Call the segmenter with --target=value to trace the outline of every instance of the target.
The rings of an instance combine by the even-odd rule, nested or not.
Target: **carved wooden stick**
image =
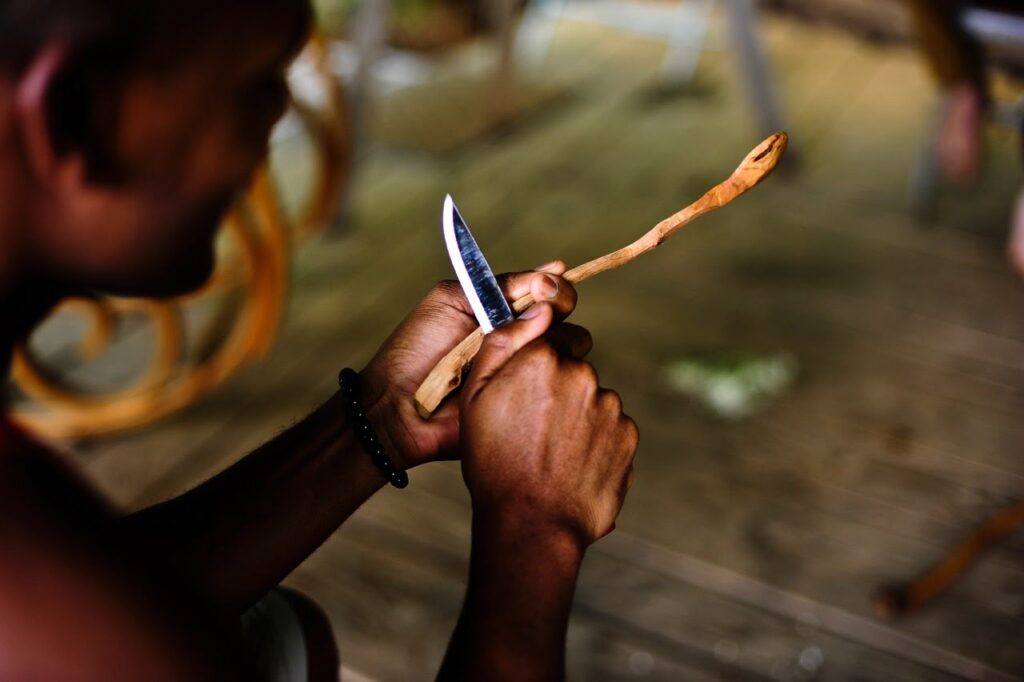
[[[573,268],[564,274],[564,278],[573,283],[578,283],[597,274],[620,266],[656,248],[671,235],[698,217],[727,204],[763,180],[776,166],[786,149],[788,138],[785,132],[777,132],[763,141],[746,156],[729,178],[706,192],[700,199],[658,224],[636,241],[616,251]],[[479,327],[453,349],[438,363],[420,386],[415,395],[416,409],[423,418],[428,418],[446,396],[460,384],[463,370],[480,349],[484,335]],[[532,295],[528,294],[512,303],[514,313],[520,313],[534,303]]]

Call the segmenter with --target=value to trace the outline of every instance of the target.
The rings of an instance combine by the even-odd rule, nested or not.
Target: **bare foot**
[[[1018,193],[1013,213],[1007,250],[1010,262],[1020,275],[1024,276],[1024,189]]]
[[[947,179],[960,185],[970,185],[977,180],[982,154],[982,128],[984,113],[981,93],[973,85],[960,85],[947,92],[948,106],[936,150],[939,168]]]

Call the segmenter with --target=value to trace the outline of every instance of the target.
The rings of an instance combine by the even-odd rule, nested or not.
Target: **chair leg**
[[[491,22],[496,35],[499,53],[498,62],[491,87],[491,99],[490,106],[492,119],[499,124],[512,119],[518,111],[519,102],[515,63],[515,37],[517,26],[517,11],[515,0],[487,0],[491,16]]]
[[[715,0],[683,0],[667,33],[667,51],[661,65],[661,79],[670,86],[684,86],[691,82],[696,72],[707,35],[710,21],[710,16],[715,4]]]
[[[732,37],[741,79],[752,100],[761,136],[767,136],[774,132],[786,129],[769,67],[756,32],[757,24],[757,12],[752,0],[727,0],[726,4],[729,27]]]
[[[524,70],[533,71],[541,68],[550,50],[555,31],[564,11],[565,0],[530,0],[525,7],[515,38],[514,53],[515,60]]]
[[[349,222],[350,196],[356,176],[355,170],[365,153],[366,143],[366,113],[373,94],[373,71],[387,38],[387,31],[392,11],[392,0],[360,0],[356,13],[354,36],[357,58],[355,71],[347,90],[349,101],[351,141],[350,169],[342,175],[346,180],[345,187],[340,190],[339,211],[326,231],[330,234],[339,235]]]

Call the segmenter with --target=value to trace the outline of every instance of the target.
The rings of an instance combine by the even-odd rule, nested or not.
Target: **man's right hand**
[[[634,421],[623,415],[617,394],[600,388],[593,368],[582,360],[593,346],[589,332],[566,322],[553,326],[553,309],[549,303],[537,303],[514,322],[487,335],[459,396],[461,466],[473,503],[473,533],[466,603],[437,679],[442,680],[522,680],[555,681],[564,679],[566,633],[576,579],[586,547],[612,529],[632,480],[632,464],[639,436]]]
[[[583,548],[611,531],[633,477],[632,463],[638,444],[638,430],[633,420],[623,414],[621,401],[615,392],[600,388],[594,367],[582,360],[593,345],[590,335],[584,328],[565,323],[552,327],[552,310],[549,304],[535,304],[516,321],[487,335],[461,393],[463,474],[472,497],[474,514],[506,528],[511,524],[531,534],[566,534]]]

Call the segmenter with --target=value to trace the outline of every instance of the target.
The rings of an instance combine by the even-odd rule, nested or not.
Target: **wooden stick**
[[[1018,501],[1011,506],[1001,510],[973,532],[936,565],[909,584],[893,585],[884,588],[876,599],[876,611],[883,618],[894,618],[904,616],[920,608],[951,587],[978,559],[987,548],[1024,526],[1024,501]]]
[[[602,272],[619,267],[658,247],[671,235],[693,220],[730,202],[759,183],[776,167],[786,148],[788,140],[786,133],[777,132],[763,141],[746,156],[729,178],[711,189],[695,202],[658,224],[636,241],[616,251],[573,268],[564,274],[564,278],[575,284]],[[461,383],[462,371],[480,349],[484,335],[479,327],[453,349],[438,363],[420,386],[415,395],[416,409],[423,418],[429,418],[443,399]],[[528,294],[512,303],[514,313],[520,313],[534,303],[532,295]]]

